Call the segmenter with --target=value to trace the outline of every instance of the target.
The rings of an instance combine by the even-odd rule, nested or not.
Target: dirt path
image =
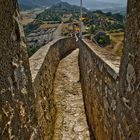
[[[85,113],[83,99],[82,95],[81,86],[79,82],[78,83],[79,77],[78,58],[78,50],[76,50],[73,52],[61,61],[59,65],[58,69],[56,73],[56,77],[54,83],[54,96],[56,104],[57,113],[56,114],[56,121],[54,131],[54,136],[53,140],[89,140],[89,134]]]

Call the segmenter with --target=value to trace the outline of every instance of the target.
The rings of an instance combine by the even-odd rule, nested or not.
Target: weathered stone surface
[[[69,55],[62,60],[60,62],[56,73],[53,90],[56,112],[56,118],[55,123],[53,140],[88,140],[90,139],[88,126],[87,124],[84,106],[83,96],[82,95],[81,86],[79,81],[79,77],[78,58],[78,49],[74,51]]]
[[[88,121],[89,125],[97,140],[139,140],[140,138],[140,94],[140,49],[139,45],[140,31],[140,2],[137,0],[128,0],[128,11],[126,27],[125,44],[123,53],[120,70],[112,63],[106,60],[104,56],[96,51],[93,46],[93,49],[86,43],[82,41],[79,43],[80,49],[80,55],[79,59],[80,67],[80,71],[82,87],[85,103]]]
[[[54,132],[54,125],[56,112],[53,91],[53,83],[56,70],[60,60],[76,48],[76,44],[75,39],[72,38],[62,39],[52,42],[46,46],[42,47],[30,60],[31,71],[32,75],[32,82],[31,81],[31,76],[29,66],[28,58],[24,41],[24,36],[23,31],[19,23],[19,17],[17,4],[17,0],[0,0],[0,139],[3,140],[11,139],[18,140],[37,140],[42,139],[46,140],[48,139],[52,140]],[[139,48],[140,40],[140,2],[137,0],[128,0],[128,11],[125,40],[125,44],[120,70],[120,76],[119,73],[119,69],[114,62],[109,61],[102,55],[94,50],[83,41],[79,42],[80,50],[79,60],[80,70],[80,75],[88,123],[97,140],[140,140],[140,61],[140,46]],[[80,124],[72,130],[79,133],[85,128]],[[70,113],[71,107],[66,108],[66,112]],[[79,135],[77,139],[83,139],[83,135]],[[72,121],[69,126],[73,126]],[[75,117],[79,115],[76,112]],[[69,140],[69,137],[64,138]],[[33,89],[32,87],[32,83],[33,81]]]
[[[17,1],[15,0],[0,0],[0,139],[3,140],[7,140],[12,139],[16,140],[21,139],[21,140],[30,139],[39,139],[39,130],[38,126],[35,112],[34,99],[35,99],[31,82],[31,76],[29,66],[28,56],[26,50],[26,46],[24,42],[24,36],[22,28],[20,25],[19,20],[19,14],[18,10]]]
[[[139,140],[140,138],[140,1],[136,0],[128,0],[128,7],[127,11],[128,11],[126,26],[125,43],[121,64],[120,71],[120,96],[122,97],[123,101],[121,105],[122,109],[122,118],[120,121],[121,126],[125,137],[129,139],[133,139],[137,140],[139,136]]]
[[[82,88],[85,104],[88,121],[89,126],[94,134],[97,140],[110,140],[113,138],[115,125],[112,125],[116,122],[112,119],[115,114],[118,102],[117,98],[118,88],[117,84],[119,80],[118,71],[117,66],[114,70],[115,65],[103,57],[100,58],[100,54],[92,48],[85,43],[86,42],[80,41],[82,42],[79,42],[80,51],[79,58],[80,71]],[[117,136],[116,139],[117,140]]]
[[[41,135],[41,139],[48,140],[52,140],[53,135],[54,131],[54,127],[56,111],[55,106],[53,90],[53,83],[55,75],[56,70],[60,60],[65,56],[71,52],[72,50],[76,49],[76,43],[74,38],[61,38],[63,39],[56,40],[43,47],[36,53],[30,58],[30,65],[32,77],[33,87],[34,85],[35,98],[36,110],[38,118],[38,122],[40,126]]]

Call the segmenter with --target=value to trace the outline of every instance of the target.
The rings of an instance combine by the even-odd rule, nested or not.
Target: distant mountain
[[[86,4],[89,9],[95,10],[100,9],[100,10],[105,9],[109,9],[117,7],[120,7],[121,5],[117,3],[116,5],[116,3],[104,2],[92,2],[94,3],[90,2],[92,3]]]
[[[75,5],[72,5],[66,2],[61,2],[59,3],[58,3],[47,9],[43,12],[38,15],[37,15],[36,19],[40,20],[49,21],[58,21],[60,22],[63,15],[66,14],[72,14],[75,18],[79,18],[80,12],[80,7]],[[89,11],[85,8],[83,8],[83,12],[86,12]]]
[[[118,13],[120,13],[122,15],[126,15],[127,11],[126,12],[127,8],[125,7],[114,7],[116,8],[104,9],[101,11],[105,12]]]
[[[110,0],[83,0],[83,7],[85,7],[91,10],[101,10],[105,12],[111,12],[115,13],[118,12],[125,15],[126,11],[127,0],[116,0],[118,1]],[[19,4],[22,10],[32,9],[34,8],[49,7],[56,4],[62,2],[60,1],[64,2],[63,1],[71,4],[72,5],[78,5],[79,7],[80,3],[80,0],[18,0],[19,2]]]
[[[119,1],[121,0],[114,1],[110,0],[106,0],[102,1],[103,0],[99,1],[95,1],[93,0],[93,2],[89,2],[89,5],[87,2],[86,4],[89,8],[90,10],[94,11],[98,10],[102,10],[104,12],[121,13],[119,14],[126,15],[126,6],[127,8],[126,0],[123,0]]]
[[[65,11],[69,13],[78,12],[80,12],[80,6],[70,4],[67,2],[61,2],[59,3],[58,3],[52,6],[51,8],[52,10],[56,10]],[[85,12],[89,11],[87,9],[83,7],[83,11]]]
[[[37,8],[44,7],[49,7],[57,3],[61,2],[61,0],[19,0],[19,2],[20,8],[24,10],[29,9]]]

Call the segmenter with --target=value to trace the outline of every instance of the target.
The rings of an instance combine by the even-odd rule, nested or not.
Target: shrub
[[[98,43],[102,45],[105,44],[106,38],[105,36],[101,35],[98,40]]]

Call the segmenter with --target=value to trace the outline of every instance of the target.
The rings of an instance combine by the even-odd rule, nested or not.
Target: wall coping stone
[[[31,57],[30,59],[29,57],[30,68],[32,77],[32,81],[33,83],[40,69],[41,68],[47,54],[51,48],[51,46],[52,46],[58,42],[64,39],[66,39],[69,37],[62,37],[58,39],[56,39],[50,42],[42,47],[32,56]]]
[[[31,72],[32,77],[32,81],[33,83],[42,65],[47,54],[51,47],[52,46],[58,42],[64,39],[66,39],[69,37],[62,37],[58,39],[56,39],[54,40],[45,45],[38,50],[29,60]],[[106,59],[103,54],[102,54],[95,50],[93,46],[92,46],[87,42],[83,39],[84,40],[81,40],[87,47],[89,50],[90,51],[92,51],[93,55],[94,53],[96,59],[99,59],[102,63],[102,64],[107,71],[115,80],[119,78],[119,64],[117,65],[113,63],[113,61]]]
[[[97,59],[99,59],[99,61],[101,61],[104,67],[113,79],[115,79],[115,80],[119,78],[119,71],[120,67],[119,69],[120,65],[120,62],[116,61],[116,62],[110,60],[105,57],[105,55],[97,51],[96,52],[96,48],[95,50],[94,47],[89,44],[86,40],[82,39],[81,41],[86,45],[89,50],[90,51],[94,54]]]

